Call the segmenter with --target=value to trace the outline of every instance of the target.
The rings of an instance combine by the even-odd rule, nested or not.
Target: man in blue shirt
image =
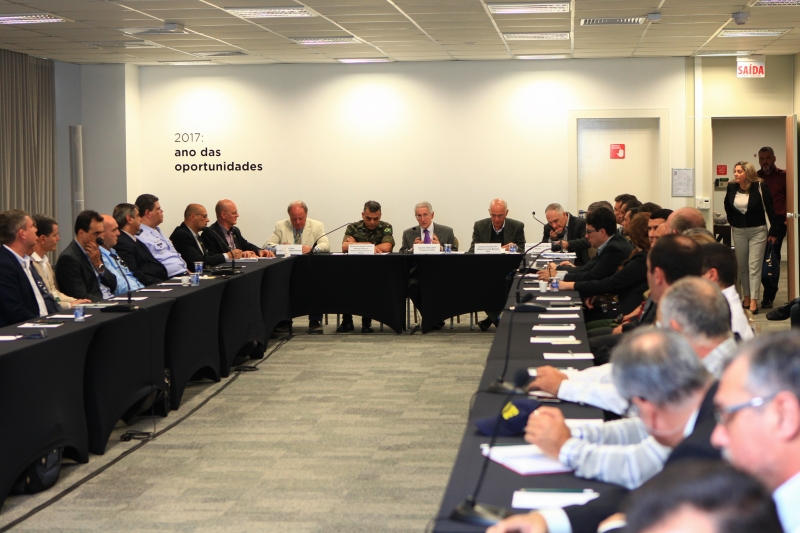
[[[141,194],[135,202],[141,218],[141,232],[138,236],[138,240],[144,244],[155,258],[166,268],[169,277],[179,276],[188,272],[187,265],[171,242],[162,232],[158,226],[163,222],[163,211],[157,197],[151,194]]]
[[[119,236],[119,230],[118,225],[112,216],[107,214],[103,214],[104,224],[104,232],[102,236],[104,243],[100,248],[102,259],[106,269],[114,274],[117,280],[117,284],[114,294],[118,296],[125,294],[129,291],[135,291],[144,287],[127,267],[114,249]]]

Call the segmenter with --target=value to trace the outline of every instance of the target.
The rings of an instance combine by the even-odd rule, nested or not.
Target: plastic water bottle
[[[518,249],[517,250],[517,246],[515,243],[511,243],[508,249],[509,253],[517,253]]]
[[[559,280],[556,278],[552,278],[550,284],[550,291],[556,293],[554,292],[559,292]]]
[[[81,306],[77,306],[73,308],[73,313],[74,321],[77,322],[84,322],[85,320],[85,308]]]

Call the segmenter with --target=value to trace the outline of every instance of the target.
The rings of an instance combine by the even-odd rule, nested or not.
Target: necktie
[[[40,291],[39,287],[34,280],[33,276],[31,272],[30,267],[27,261],[24,261],[22,264],[23,268],[32,288],[39,310],[39,316],[46,316],[48,313],[47,307]]]
[[[431,244],[430,233],[429,235],[429,230],[426,228],[423,233],[424,233],[423,243],[426,244]]]
[[[302,230],[299,231],[295,230],[294,233],[294,244],[302,244]]]

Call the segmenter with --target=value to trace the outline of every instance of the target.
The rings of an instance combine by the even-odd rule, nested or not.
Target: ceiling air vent
[[[227,51],[205,52],[195,52],[191,54],[198,57],[226,57],[245,56],[249,55],[247,53],[241,50],[236,50],[232,51]]]
[[[580,26],[594,26],[617,25],[638,25],[643,23],[646,19],[646,17],[629,17],[625,18],[597,18],[581,19]]]

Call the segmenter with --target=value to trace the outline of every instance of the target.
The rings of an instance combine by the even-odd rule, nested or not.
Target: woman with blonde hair
[[[732,228],[732,238],[738,265],[739,279],[744,308],[748,308],[755,314],[758,310],[758,300],[760,296],[762,269],[768,234],[772,235],[772,228],[776,222],[772,197],[768,187],[763,186],[754,166],[749,162],[737,162],[734,168],[734,181],[728,185],[724,205],[728,220]]]

